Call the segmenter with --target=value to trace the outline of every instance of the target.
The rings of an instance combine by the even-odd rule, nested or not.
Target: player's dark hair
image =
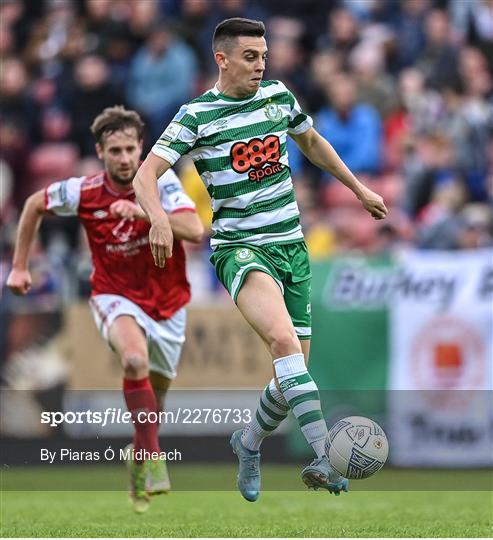
[[[217,52],[219,50],[227,50],[231,48],[234,40],[240,36],[244,36],[263,37],[265,34],[265,27],[263,22],[255,20],[237,17],[224,20],[217,25],[214,32],[212,43],[213,52]]]
[[[130,128],[135,128],[139,141],[143,138],[144,123],[138,113],[132,110],[128,110],[119,104],[118,106],[108,107],[103,110],[94,120],[90,129],[95,138],[97,143],[103,145],[106,136],[118,131],[123,131]]]

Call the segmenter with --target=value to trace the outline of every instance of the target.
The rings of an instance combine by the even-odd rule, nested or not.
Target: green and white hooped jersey
[[[302,134],[312,126],[312,119],[303,113],[293,94],[279,81],[263,81],[255,95],[242,99],[234,99],[220,93],[217,88],[211,89],[182,107],[152,149],[153,153],[163,158],[172,165],[183,155],[189,154],[211,197],[213,214],[211,246],[239,242],[260,245],[291,242],[303,239],[298,209],[289,168],[286,140],[288,134]]]

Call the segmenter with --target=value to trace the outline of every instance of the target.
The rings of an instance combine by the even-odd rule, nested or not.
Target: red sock
[[[158,436],[159,423],[152,423],[145,419],[138,419],[138,413],[142,411],[149,412],[157,412],[157,405],[154,393],[148,377],[137,380],[123,379],[123,390],[125,399],[128,409],[131,413],[135,429],[134,445],[135,451],[142,449],[152,452],[160,452]]]

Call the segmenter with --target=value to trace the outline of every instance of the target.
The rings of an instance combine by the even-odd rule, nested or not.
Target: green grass
[[[26,476],[42,478],[46,471],[23,470],[2,473],[1,514],[1,535],[7,537],[33,536],[40,537],[255,537],[362,537],[487,537],[493,534],[493,501],[491,491],[359,491],[335,497],[325,492],[293,491],[264,491],[256,503],[246,503],[236,491],[176,491],[167,496],[160,496],[153,499],[149,512],[140,516],[132,514],[124,491],[10,491],[17,481],[26,482]],[[89,482],[124,482],[123,471],[115,467],[93,467],[89,468],[50,469],[51,480],[62,486],[67,479],[84,478]],[[232,466],[177,466],[173,478],[176,488],[187,479],[188,484],[203,488],[208,474],[235,475]],[[265,466],[264,470],[265,486],[282,485],[287,472],[293,475],[297,468]],[[391,478],[393,471],[382,471],[378,476]],[[402,480],[412,474],[404,470]]]

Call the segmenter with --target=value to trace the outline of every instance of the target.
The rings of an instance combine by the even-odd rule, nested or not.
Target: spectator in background
[[[91,119],[97,116],[104,108],[118,104],[124,104],[123,95],[113,88],[110,82],[108,65],[102,57],[95,55],[87,55],[79,60],[75,67],[75,83],[70,95],[66,97],[67,105],[72,114],[72,139],[78,145],[81,156],[94,155],[94,141],[89,130]]]
[[[333,51],[338,55],[341,66],[346,70],[349,66],[348,62],[350,53],[359,42],[360,38],[360,30],[358,22],[352,12],[344,8],[340,8],[330,12],[328,19],[328,32],[320,38],[318,42],[318,48]]]
[[[117,18],[112,10],[112,4],[110,0],[86,0],[85,5],[85,29],[90,46],[91,51],[97,54],[104,55],[108,52],[110,42],[114,35],[118,35],[126,26],[125,21]]]
[[[489,69],[493,71],[493,4],[492,0],[468,0],[467,2],[463,1],[452,1],[448,2],[448,8],[452,24],[456,32],[457,40],[462,43],[467,42],[479,48],[489,61]]]
[[[415,148],[408,156],[404,167],[405,175],[405,189],[403,205],[408,214],[418,220],[422,220],[424,213],[435,216],[437,212],[429,213],[430,204],[435,196],[437,197],[437,209],[448,205],[448,195],[452,190],[441,191],[441,185],[454,186],[454,195],[458,190],[455,186],[461,183],[456,163],[453,144],[449,136],[444,133],[438,132],[421,136],[417,139]],[[445,193],[446,203],[442,203],[441,193]],[[422,223],[427,224],[431,222],[427,217]],[[461,190],[465,194],[464,185]]]
[[[435,185],[433,189],[430,203],[422,210],[418,220],[418,246],[423,249],[451,250],[459,248],[459,239],[464,227],[464,223],[459,213],[466,200],[466,195],[463,184],[454,177],[450,177],[445,180]]]
[[[384,127],[385,140],[384,149],[386,167],[398,171],[403,165],[406,169],[410,166],[404,163],[405,153],[413,148],[418,136],[428,133],[436,128],[442,117],[444,104],[439,93],[426,88],[423,74],[415,68],[406,68],[399,73],[397,84],[397,103],[395,108],[385,120]]]
[[[424,75],[427,85],[433,89],[440,90],[447,86],[452,86],[456,84],[458,79],[457,63],[458,57],[458,52],[456,47],[451,44],[451,34],[447,14],[441,10],[435,9],[427,14],[425,24],[425,47],[421,54],[417,59],[416,66]]]
[[[425,80],[422,72],[414,68],[409,68],[402,71],[399,76],[398,85],[399,96],[402,104],[408,115],[409,122],[412,130],[415,134],[428,133],[434,130],[442,114],[443,103],[440,94],[426,87]]]
[[[429,4],[429,0],[404,0],[400,5],[400,12],[394,20],[394,27],[397,38],[396,47],[396,67],[400,69],[414,65],[417,59],[423,50],[425,45],[424,26],[424,20]]]
[[[487,60],[480,50],[474,47],[467,46],[461,49],[459,57],[459,73],[463,84],[466,90],[470,79],[479,73],[489,72]]]
[[[476,48],[465,48],[460,52],[459,66],[464,94],[462,104],[458,112],[458,116],[463,125],[462,136],[457,142],[457,148],[460,158],[460,164],[464,172],[471,198],[475,201],[485,201],[487,197],[488,155],[488,148],[491,143],[493,130],[493,108],[492,104],[493,92],[493,85],[492,76],[488,69],[488,65],[485,56]]]
[[[2,35],[4,32],[8,34],[8,37],[2,36],[1,40],[5,39],[10,42],[8,49],[11,52],[17,49],[17,38],[25,32],[19,32],[20,27],[26,28],[26,22],[29,16],[29,15],[26,11],[24,3],[14,0],[3,0],[0,4],[0,27],[2,30]]]
[[[307,75],[304,62],[303,52],[300,45],[300,41],[304,31],[303,23],[297,19],[279,16],[270,18],[268,26],[269,38],[269,60],[266,66],[266,71],[265,78],[273,80],[283,80],[295,94],[305,94]],[[302,107],[306,104],[302,102]]]
[[[73,27],[77,26],[76,11],[76,3],[65,0],[43,2],[45,12],[45,16],[36,22],[31,32],[29,32],[29,39],[26,49],[25,55],[29,68],[41,72],[46,76],[52,77],[61,75],[62,65],[60,61],[59,55],[66,45],[68,37]]]
[[[70,134],[71,124],[69,115],[62,109],[55,107],[45,109],[41,118],[40,128],[43,140],[47,143],[52,143],[71,144],[69,143],[65,143]]]
[[[320,50],[310,57],[310,68],[307,79],[307,85],[305,97],[307,104],[307,110],[316,113],[326,104],[325,90],[330,83],[334,75],[342,70],[340,59],[338,55],[334,51],[326,50]]]
[[[157,140],[161,134],[163,126],[167,125],[182,102],[189,100],[194,94],[197,75],[197,64],[195,56],[191,48],[178,38],[170,28],[162,25],[156,25],[151,32],[145,46],[138,51],[132,62],[126,89],[128,102],[144,116],[150,129],[150,136],[152,140]]]
[[[54,109],[62,111],[67,115],[69,126],[70,128],[71,122],[68,112],[63,110],[59,96],[56,79],[50,78],[39,78],[31,83],[31,94],[37,114],[36,115],[35,138],[38,141],[42,141],[44,138],[42,123],[46,114]],[[60,138],[65,137],[68,133],[64,133]]]
[[[14,57],[0,61],[0,156],[8,165],[11,169],[14,177],[13,190],[13,201],[19,208],[29,191],[27,182],[22,182],[25,178],[27,157],[31,146],[36,123],[35,107],[28,88],[29,79],[23,63]]]
[[[119,86],[125,83],[130,65],[131,57],[137,47],[137,41],[130,31],[128,21],[117,10],[117,6],[109,0],[87,0],[85,6],[85,29],[89,51],[102,56],[107,60],[110,67],[112,81],[115,86]]]
[[[317,116],[316,127],[320,134],[330,142],[347,166],[357,174],[365,173],[370,174],[376,174],[381,168],[382,123],[377,111],[370,105],[358,103],[356,85],[354,79],[349,75],[340,73],[333,78],[327,89],[327,96],[331,106],[324,107]]]
[[[207,34],[208,22],[212,12],[212,3],[208,0],[182,0],[180,17],[177,21],[177,30],[186,42],[193,50],[199,62],[200,66],[206,66],[210,62],[209,43],[209,35]]]
[[[4,58],[14,53],[16,44],[14,28],[15,23],[22,17],[23,7],[21,4],[17,4],[13,2],[2,2],[0,5],[0,58]]]
[[[393,82],[390,76],[385,73],[385,61],[382,48],[377,43],[369,43],[364,41],[354,48],[350,56],[349,61],[356,79],[358,90],[358,101],[364,103],[371,105],[379,112],[381,118],[385,118],[395,107],[395,91]]]
[[[166,16],[166,7],[171,3],[158,0],[147,0],[143,1],[134,1],[132,2],[124,1],[118,4],[115,3],[119,8],[118,16],[125,19],[128,23],[132,35],[138,48],[144,45],[150,33],[156,24],[164,20]]]
[[[2,60],[0,67],[0,96],[1,118],[3,122],[11,122],[24,133],[30,139],[34,133],[34,120],[35,110],[33,101],[29,91],[29,78],[24,65],[21,60],[15,57],[11,57]]]
[[[472,203],[465,206],[460,214],[463,224],[458,236],[458,247],[461,249],[475,249],[493,246],[493,222],[490,209],[486,204],[476,204]]]

